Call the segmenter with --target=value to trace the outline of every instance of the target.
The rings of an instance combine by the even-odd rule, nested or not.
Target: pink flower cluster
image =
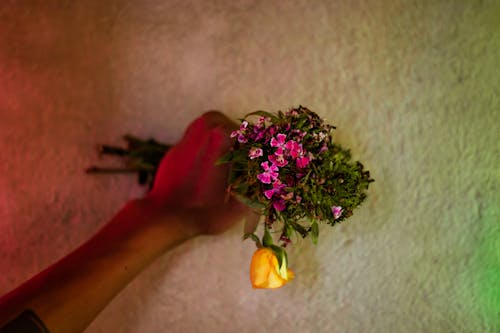
[[[286,135],[281,133],[276,135],[276,137],[271,138],[270,144],[272,148],[273,147],[277,148],[273,155],[271,155],[268,157],[271,162],[279,167],[283,167],[287,165],[288,161],[287,157],[290,157],[297,162],[296,163],[297,167],[302,168],[306,168],[310,161],[308,157],[303,155],[305,155],[305,151],[302,146],[302,144],[294,140],[290,140],[286,142]]]
[[[288,165],[290,161],[295,160],[296,166],[302,169],[307,167],[310,161],[309,157],[305,155],[305,151],[302,146],[302,144],[294,140],[286,141],[286,135],[282,133],[278,133],[275,137],[273,136],[270,141],[270,147],[276,148],[273,154],[268,155],[268,159],[272,164],[274,166],[278,168],[284,167]],[[250,150],[251,156],[249,157],[255,156],[256,150]]]
[[[236,138],[239,143],[249,145],[248,156],[250,160],[261,159],[265,159],[260,164],[262,171],[256,177],[263,184],[268,185],[272,184],[272,188],[264,190],[263,193],[266,198],[272,201],[273,207],[278,211],[283,211],[286,207],[287,201],[293,200],[294,203],[298,203],[303,199],[292,192],[286,192],[285,188],[293,188],[297,179],[299,179],[307,173],[306,169],[309,165],[314,156],[311,152],[307,152],[304,148],[302,142],[307,133],[299,129],[292,129],[290,124],[281,125],[271,124],[267,127],[265,122],[270,122],[271,118],[260,117],[256,123],[250,125],[247,121],[243,121],[239,129],[231,133],[231,138]],[[287,169],[295,176],[290,176],[290,172],[285,172],[286,184],[279,179],[280,173],[280,168],[284,168],[288,166],[293,168]],[[291,112],[288,116],[295,116]]]
[[[287,140],[287,134],[279,133],[269,139],[268,146],[275,151],[267,156],[268,160],[261,163],[263,172],[257,175],[257,179],[264,184],[273,184],[272,188],[264,191],[265,197],[273,202],[273,207],[278,211],[283,211],[286,207],[286,201],[290,200],[294,198],[294,192],[287,193],[285,190],[286,187],[293,187],[293,183],[287,184],[283,184],[279,178],[279,172],[280,168],[286,167],[289,163],[294,161],[296,166],[301,169],[306,168],[310,162],[310,158],[306,156],[306,152],[303,148],[302,144],[295,140]],[[261,158],[264,154],[263,148],[251,147],[248,154],[250,159]],[[295,195],[295,202],[300,202],[301,198]],[[258,132],[256,137],[266,137]]]

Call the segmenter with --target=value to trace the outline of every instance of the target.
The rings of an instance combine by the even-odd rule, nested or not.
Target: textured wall
[[[289,254],[297,280],[278,291],[252,291],[247,272],[254,245],[240,242],[241,225],[219,237],[195,239],[155,262],[150,268],[130,284],[96,320],[87,332],[307,332],[500,332],[500,134],[500,1],[249,1],[1,1],[0,5],[0,255],[0,294],[7,291],[76,247],[102,225],[129,199],[142,195],[142,189],[126,176],[92,178],[81,171],[96,160],[94,145],[101,142],[119,143],[124,132],[175,142],[191,120],[207,109],[220,109],[235,118],[256,109],[278,110],[302,104],[321,114],[338,127],[335,138],[363,161],[376,180],[366,202],[346,225],[321,229],[320,243],[315,247],[308,241],[294,245]]]

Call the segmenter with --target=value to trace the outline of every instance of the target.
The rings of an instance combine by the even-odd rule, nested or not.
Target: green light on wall
[[[496,207],[492,206],[486,211],[480,222],[482,226],[483,234],[478,245],[471,268],[471,273],[473,277],[472,284],[474,300],[478,302],[476,307],[480,312],[482,318],[487,328],[493,331],[500,331],[500,224],[498,210]]]

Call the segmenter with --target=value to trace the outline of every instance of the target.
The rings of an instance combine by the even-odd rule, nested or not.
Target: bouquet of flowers
[[[288,267],[286,248],[298,236],[302,238],[310,237],[313,242],[317,244],[319,233],[319,225],[324,223],[332,226],[349,218],[366,197],[366,191],[373,180],[360,162],[352,162],[350,151],[333,142],[332,133],[335,127],[327,124],[315,113],[304,107],[300,106],[284,113],[280,111],[275,114],[264,111],[256,111],[245,116],[241,121],[239,129],[231,133],[234,143],[232,149],[219,160],[219,164],[230,163],[229,190],[242,202],[252,208],[263,217],[261,236],[257,235],[257,229],[246,232],[242,238],[253,240],[258,248],[251,261],[250,276],[254,288],[275,288],[280,287],[293,278],[293,273]],[[89,168],[88,172],[139,172],[139,183],[152,185],[156,169],[169,146],[153,140],[144,141],[127,135],[128,149],[106,146],[102,146],[101,152],[105,154],[115,154],[128,157],[131,167],[126,169],[111,169]]]

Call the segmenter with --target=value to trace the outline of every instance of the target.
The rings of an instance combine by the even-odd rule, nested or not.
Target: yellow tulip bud
[[[252,257],[250,268],[250,277],[253,288],[279,288],[294,278],[293,272],[287,268],[287,264],[284,258],[281,267],[279,267],[277,258],[272,249],[263,247],[257,250]]]

